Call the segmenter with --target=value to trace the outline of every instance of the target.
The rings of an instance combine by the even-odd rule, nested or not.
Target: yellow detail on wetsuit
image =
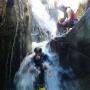
[[[45,87],[41,87],[43,88],[39,88],[39,90],[46,90]]]

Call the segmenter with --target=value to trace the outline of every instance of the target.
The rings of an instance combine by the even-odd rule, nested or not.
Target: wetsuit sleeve
[[[45,61],[47,61],[51,66],[53,64],[48,55],[43,56],[45,57]]]

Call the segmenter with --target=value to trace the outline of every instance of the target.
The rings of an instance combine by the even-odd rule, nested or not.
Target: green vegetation
[[[79,19],[83,16],[85,12],[85,8],[84,5],[80,5],[76,13],[77,15],[78,20]]]

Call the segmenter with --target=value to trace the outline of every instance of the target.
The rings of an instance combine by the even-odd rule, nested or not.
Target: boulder
[[[63,37],[58,37],[51,41],[50,43],[52,50],[53,50],[59,55],[60,61],[60,65],[64,67],[66,67],[66,68],[71,66],[77,74],[77,76],[85,76],[90,73],[90,8],[89,8],[77,24],[78,25],[75,25],[71,31],[69,31],[67,35]]]

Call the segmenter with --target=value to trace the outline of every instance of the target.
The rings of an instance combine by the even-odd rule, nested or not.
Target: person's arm
[[[51,63],[51,62],[48,55],[47,55],[43,53],[43,67],[44,69],[48,69],[50,67]]]
[[[46,55],[46,61],[50,64],[48,65],[53,65],[53,63],[50,59],[48,55]]]
[[[40,70],[39,69],[34,66],[36,65],[31,65],[29,69],[29,72],[33,74],[40,74]]]
[[[71,8],[67,8],[66,12],[67,14],[67,20],[69,20],[73,17],[71,15],[72,13],[72,9]]]
[[[47,71],[47,73],[50,78],[52,76],[51,65],[48,63],[50,62],[46,62],[44,63],[43,64],[44,67]]]
[[[33,57],[31,61],[31,64],[29,66],[29,72],[32,73],[32,74],[37,72],[37,69],[34,62],[35,62],[34,59],[35,61],[35,57]]]

